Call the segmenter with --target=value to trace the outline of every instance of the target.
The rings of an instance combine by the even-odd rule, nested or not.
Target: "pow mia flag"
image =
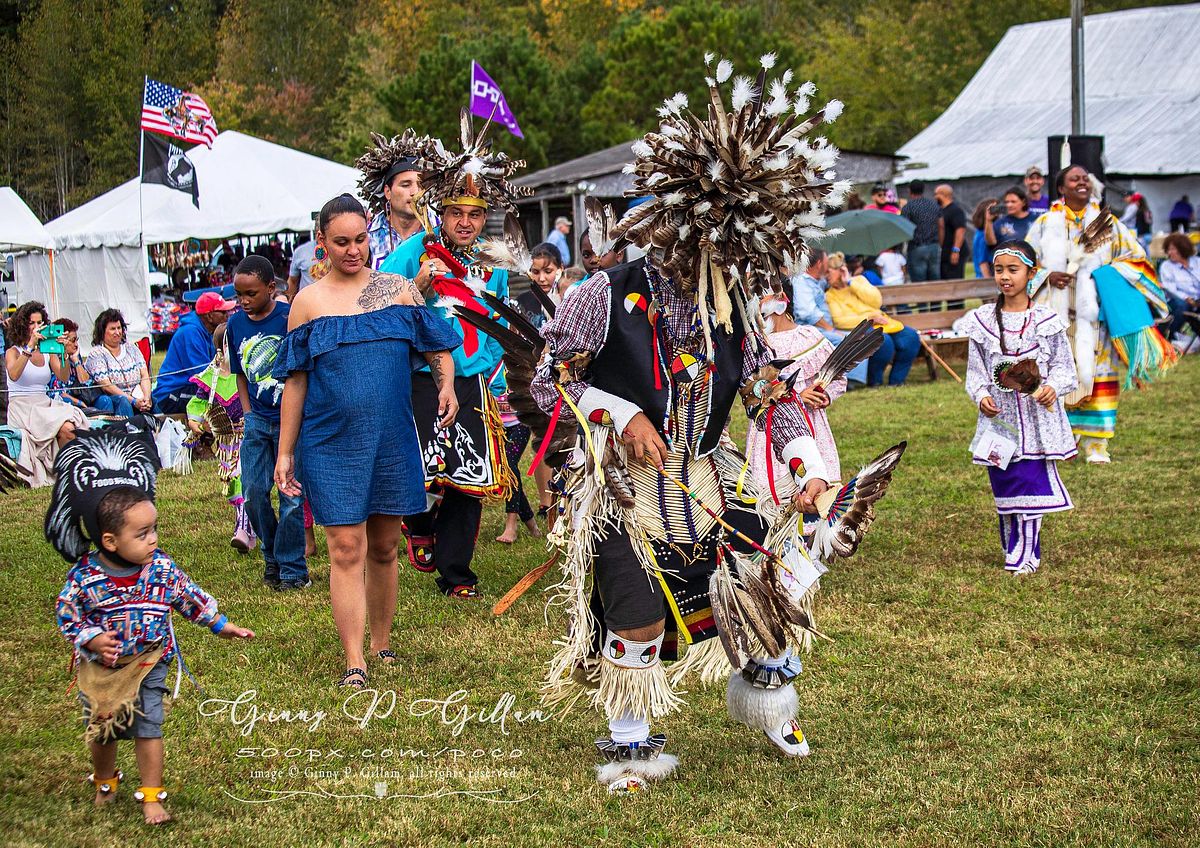
[[[199,208],[198,185],[195,169],[182,147],[170,139],[151,133],[144,133],[144,156],[142,182],[148,184],[159,184],[191,195],[194,207]]]

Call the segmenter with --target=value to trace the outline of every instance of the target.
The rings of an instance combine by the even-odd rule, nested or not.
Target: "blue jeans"
[[[302,497],[294,497],[279,493],[280,512],[277,519],[271,501],[271,492],[274,485],[273,476],[276,463],[280,425],[248,412],[244,419],[244,432],[241,450],[241,479],[246,508],[255,532],[261,542],[268,577],[278,576],[281,581],[308,581],[308,571],[305,556],[305,541]]]
[[[1190,319],[1184,316],[1185,311],[1195,312],[1200,311],[1192,308],[1186,301],[1168,292],[1167,297],[1170,312],[1173,319],[1167,334],[1168,341],[1181,331],[1186,323],[1190,325],[1196,333],[1200,336],[1200,323],[1195,319]]]
[[[941,252],[940,245],[933,243],[928,244],[910,245],[908,252],[908,268],[912,282],[922,282],[940,279],[940,264]]]
[[[134,416],[135,412],[132,404],[125,395],[111,395],[106,393],[99,396],[93,404],[93,408],[108,414],[130,418]]]
[[[921,348],[919,337],[915,330],[905,326],[901,331],[891,334],[884,333],[883,343],[877,352],[868,359],[868,386],[882,385],[885,370],[890,363],[892,367],[887,384],[894,386],[902,385],[906,380],[912,364]]]
[[[847,380],[863,384],[867,382],[868,374],[868,362],[865,360],[859,363],[846,374]],[[816,329],[832,344],[836,347],[846,336],[847,332],[835,329],[825,329],[818,326]]]

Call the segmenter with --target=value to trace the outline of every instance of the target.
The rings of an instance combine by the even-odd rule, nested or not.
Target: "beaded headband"
[[[1017,258],[1028,267],[1033,268],[1036,263],[1032,260],[1023,252],[1019,250],[1011,248],[1001,248],[993,253],[993,259],[1002,255],[1009,255]]]

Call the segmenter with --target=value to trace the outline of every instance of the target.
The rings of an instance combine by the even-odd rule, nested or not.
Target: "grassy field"
[[[48,491],[23,492],[0,499],[0,647],[8,669],[0,680],[3,843],[16,846],[200,845],[907,845],[1195,845],[1200,839],[1200,585],[1196,424],[1200,358],[1190,358],[1166,382],[1124,400],[1111,468],[1069,463],[1063,473],[1077,509],[1045,520],[1042,573],[1022,582],[1001,571],[993,508],[984,473],[967,460],[975,413],[960,388],[949,380],[849,394],[830,414],[845,466],[864,461],[884,446],[907,438],[910,448],[868,541],[855,559],[834,568],[823,583],[818,622],[834,641],[817,645],[798,684],[802,725],[814,748],[808,759],[785,762],[763,738],[726,718],[722,688],[693,690],[687,710],[660,724],[683,763],[676,780],[642,797],[611,798],[592,779],[591,741],[604,727],[599,717],[584,709],[544,723],[444,723],[436,703],[465,693],[445,714],[491,715],[509,692],[514,710],[531,711],[552,635],[535,590],[499,620],[489,613],[490,603],[544,556],[527,538],[510,550],[491,542],[501,523],[495,508],[485,514],[479,561],[484,603],[449,602],[435,593],[432,578],[403,566],[394,642],[403,666],[370,670],[382,697],[377,714],[360,728],[368,697],[333,689],[341,658],[328,607],[326,558],[313,561],[314,589],[282,597],[260,585],[261,560],[236,557],[227,544],[231,522],[210,463],[186,478],[163,474],[159,501],[163,547],[218,598],[232,619],[258,631],[254,642],[231,644],[180,621],[179,640],[204,693],[185,686],[165,724],[169,805],[177,819],[166,833],[147,834],[131,794],[137,783],[131,748],[119,755],[128,779],[114,807],[94,810],[67,667],[68,650],[54,627],[53,602],[67,567],[41,538]],[[328,713],[322,720],[297,721],[299,711]],[[242,696],[235,723],[227,705]]]

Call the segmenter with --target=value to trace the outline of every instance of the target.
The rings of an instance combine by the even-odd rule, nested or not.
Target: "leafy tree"
[[[526,32],[507,34],[492,32],[461,43],[445,33],[437,38],[436,43],[419,54],[414,72],[393,82],[379,94],[391,123],[382,130],[387,134],[398,132],[408,126],[449,141],[459,139],[459,110],[469,104],[470,63],[473,58],[482,65],[502,89],[526,138],[518,139],[497,124],[490,132],[497,147],[526,160],[530,170],[548,165],[556,112],[555,99],[571,96],[561,85],[562,79]],[[481,127],[484,120],[476,118],[475,125]]]
[[[606,47],[603,76],[582,110],[585,138],[596,148],[626,142],[656,125],[656,110],[664,99],[682,89],[694,104],[701,103],[706,91],[701,72],[706,52],[732,61],[738,73],[756,74],[761,54],[775,52],[779,68],[794,66],[798,58],[797,49],[763,28],[761,13],[753,7],[731,5],[712,0],[688,0],[680,5],[629,14],[618,25]]]

